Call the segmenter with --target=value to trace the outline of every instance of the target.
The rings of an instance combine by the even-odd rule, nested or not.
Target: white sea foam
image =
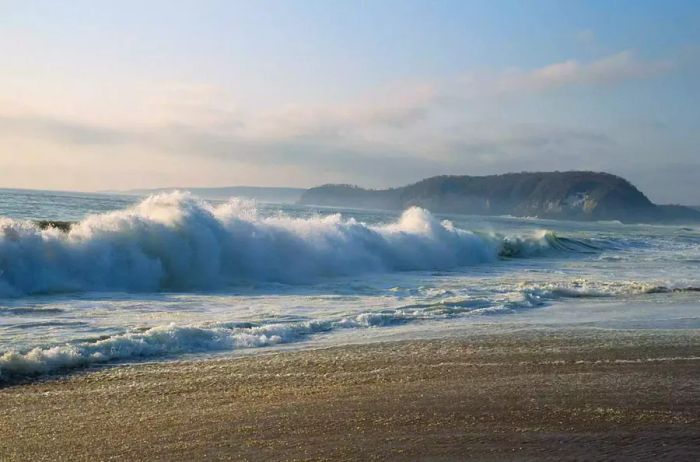
[[[525,238],[478,234],[455,227],[448,221],[439,221],[424,209],[412,208],[405,211],[396,223],[372,226],[338,214],[324,217],[296,218],[287,216],[261,217],[250,203],[234,200],[219,206],[213,206],[184,193],[154,195],[130,209],[91,216],[73,226],[67,234],[55,229],[42,230],[27,222],[0,218],[0,297],[42,293],[115,290],[126,291],[173,291],[202,290],[232,286],[242,281],[308,283],[325,277],[409,270],[443,270],[495,260],[499,255],[522,256],[539,253],[548,249],[570,250],[567,243],[546,232]]]
[[[503,298],[490,300],[478,298],[443,300],[433,304],[419,304],[378,311],[365,312],[332,319],[317,319],[308,321],[255,323],[223,322],[179,326],[175,324],[164,325],[89,341],[83,341],[44,347],[36,347],[27,351],[10,350],[0,355],[0,383],[15,378],[53,372],[115,361],[141,358],[164,357],[183,354],[235,350],[243,348],[253,348],[302,341],[315,334],[328,333],[342,329],[361,329],[394,326],[412,322],[453,318],[457,316],[506,314],[519,310],[537,307],[559,298],[597,296],[588,292],[569,289],[526,287],[517,293]]]
[[[147,330],[127,333],[89,342],[70,343],[48,347],[37,347],[25,352],[10,351],[0,355],[0,382],[20,376],[34,375],[119,360],[164,356],[170,355],[261,347],[297,341],[314,334],[340,329],[362,328],[391,325],[421,318],[419,314],[398,310],[384,312],[366,313],[334,320],[319,320],[284,323],[270,323],[261,325],[234,323],[219,323],[194,326],[181,326],[171,325],[154,327]]]

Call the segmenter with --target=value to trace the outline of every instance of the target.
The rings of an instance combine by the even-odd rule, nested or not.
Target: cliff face
[[[309,189],[302,195],[300,202],[306,204],[388,209],[402,209],[415,205],[423,207],[435,212],[495,215],[534,216],[538,217],[583,220],[617,220],[631,222],[686,221],[700,221],[700,213],[685,207],[663,208],[655,205],[641,192],[624,178],[605,173],[571,171],[567,172],[517,173],[479,177],[463,176],[442,176],[429,178],[405,187],[383,190],[369,190],[347,185],[326,185]]]

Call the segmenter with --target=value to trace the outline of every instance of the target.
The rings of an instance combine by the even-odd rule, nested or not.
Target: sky
[[[250,185],[308,187],[325,183],[348,183],[375,188],[401,185],[439,174],[477,175],[524,171],[583,170],[608,171],[629,179],[656,202],[700,205],[700,1],[495,0],[491,1],[336,0],[236,1],[122,0],[0,1],[0,187],[93,191],[140,188]]]

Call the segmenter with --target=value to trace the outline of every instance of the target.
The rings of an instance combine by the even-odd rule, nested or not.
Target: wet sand
[[[696,460],[700,454],[700,331],[588,332],[535,331],[496,335],[471,335],[445,340],[406,341],[258,355],[236,358],[116,366],[0,389],[0,460],[416,460],[437,461],[460,460]]]

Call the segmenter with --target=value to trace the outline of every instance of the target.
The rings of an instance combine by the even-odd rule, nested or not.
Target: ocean
[[[0,381],[91,366],[143,360],[162,360],[402,338],[438,337],[457,333],[535,329],[679,329],[700,327],[700,228],[689,226],[628,225],[617,222],[567,222],[529,218],[440,215],[417,207],[397,212],[254,203],[248,200],[207,201],[181,191],[145,197],[116,195],[13,190],[0,190]],[[38,228],[36,220],[73,221],[71,232]]]

